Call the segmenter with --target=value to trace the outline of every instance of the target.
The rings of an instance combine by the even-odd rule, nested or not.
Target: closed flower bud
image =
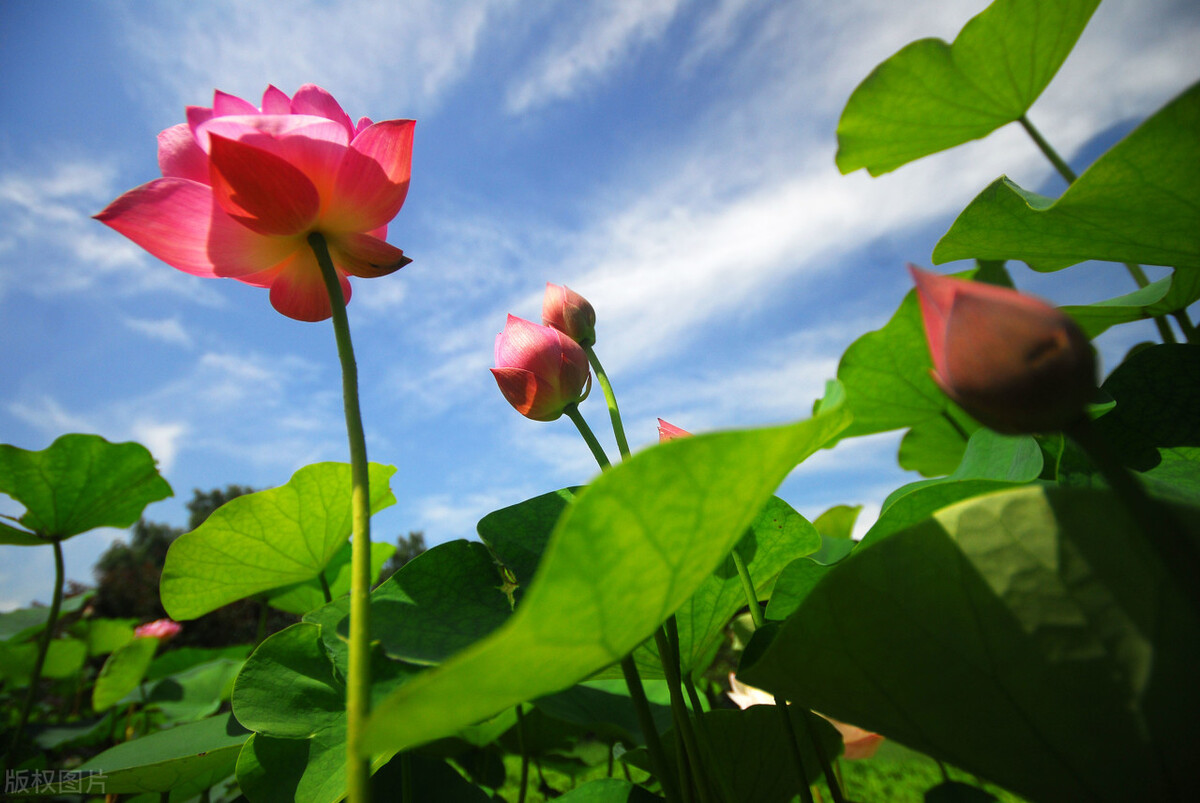
[[[134,636],[140,638],[148,638],[152,637],[164,641],[171,638],[179,633],[182,625],[170,619],[160,619],[139,626],[135,629]]]
[[[503,332],[495,340],[495,367],[492,372],[502,393],[518,412],[533,420],[550,421],[559,418],[567,405],[584,400],[590,389],[590,374],[587,356],[580,345],[560,331],[509,315]]]
[[[547,283],[543,306],[543,324],[563,333],[585,348],[596,343],[595,330],[596,315],[592,305],[582,296],[566,287]]]
[[[1088,339],[1069,316],[1040,300],[1011,289],[938,275],[909,265],[916,284],[924,326],[934,368],[931,376],[947,395],[983,424],[1003,434],[1025,434],[1061,430],[1079,417],[1096,390],[1095,358]]]

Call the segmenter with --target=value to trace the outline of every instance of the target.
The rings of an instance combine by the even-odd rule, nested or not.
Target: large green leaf
[[[1196,412],[1200,407],[1200,345],[1164,344],[1139,351],[1124,362],[1106,380],[1102,389],[1116,401],[1116,407],[1093,423],[1097,435],[1125,466],[1138,472],[1156,494],[1192,504],[1200,498],[1200,417]],[[1092,485],[1094,468],[1076,449],[1069,449],[1060,468],[1060,483],[1071,485]]]
[[[499,629],[441,665],[414,678],[376,708],[367,726],[364,748],[374,753],[401,749],[443,737],[512,705],[569,687],[631,651],[695,592],[743,535],[780,482],[793,467],[833,438],[849,422],[840,387],[835,384],[813,419],[784,427],[710,434],[671,441],[642,452],[606,472],[581,493],[560,518],[534,579],[513,616]]]
[[[731,556],[726,558],[713,573],[704,578],[690,598],[676,611],[681,667],[684,673],[702,671],[710,664],[725,635],[725,628],[736,612],[747,605],[745,591]],[[822,541],[814,526],[781,499],[773,497],[756,518],[754,523],[736,547],[744,559],[760,600],[768,598],[781,571],[794,560],[814,553],[822,547]],[[632,653],[642,678],[663,678],[665,674],[654,641],[647,641]],[[600,678],[622,678],[623,674],[617,665],[596,676]]]
[[[350,466],[344,463],[321,463],[300,468],[284,486],[236,497],[212,513],[202,525],[176,539],[170,546],[162,574],[160,591],[164,609],[175,620],[193,619],[229,603],[265,591],[315,579],[344,545],[352,530]],[[370,464],[370,506],[373,514],[396,501],[387,484],[395,467]]]
[[[512,614],[512,608],[503,588],[503,580],[488,549],[482,543],[454,540],[434,547],[408,563],[371,595],[371,632],[389,656],[415,664],[437,664],[496,629]]]
[[[1200,659],[1200,622],[1117,501],[1108,494],[1034,486],[993,493],[944,508],[925,521],[858,551],[830,569],[765,647],[752,641],[738,676],[797,703],[878,732],[1038,800],[1097,801],[1195,799],[1199,786],[1192,766],[1200,744],[1194,724],[1200,712],[1194,669]],[[1177,510],[1200,537],[1200,509]]]
[[[843,174],[864,167],[873,175],[883,174],[912,161],[983,136],[1023,116],[1057,72],[1098,5],[1100,0],[997,0],[966,24],[952,45],[934,38],[914,41],[875,68],[851,96],[839,122],[837,164]]]
[[[0,524],[0,544],[33,545],[52,539],[60,540],[99,527],[130,527],[148,504],[173,495],[170,487],[158,473],[153,456],[138,443],[113,444],[96,435],[68,434],[60,437],[46,450],[30,451],[0,444],[0,492],[7,494],[27,509],[17,520],[27,532]]]
[[[170,723],[197,720],[214,714],[222,703],[230,698],[233,682],[244,662],[236,660],[220,659],[186,669],[182,672],[156,681],[150,688],[145,703],[157,707]]]
[[[111,654],[106,660],[97,678],[93,691],[93,708],[98,712],[113,706],[141,683],[154,657],[159,642],[157,638],[143,638],[134,639]]]
[[[189,791],[194,795],[231,773],[239,751],[248,737],[248,732],[229,714],[182,725],[117,745],[91,759],[79,768],[83,790],[108,794],[161,793],[171,792],[178,796]]]
[[[266,598],[269,605],[285,612],[302,615],[325,604],[324,592],[318,577],[271,593]],[[333,599],[349,593],[351,585],[351,568],[352,546],[348,541],[337,552],[323,570]],[[371,570],[372,584],[377,579],[383,567],[395,552],[396,548],[394,544],[373,541],[371,545]]]
[[[500,563],[512,572],[514,581],[522,591],[531,582],[549,539],[559,518],[581,489],[574,486],[551,492],[490,513],[478,522],[477,531]]]
[[[1033,437],[1025,435],[1010,436],[1001,434],[985,428],[980,428],[971,435],[961,461],[947,477],[919,481],[902,486],[891,493],[883,503],[884,511],[896,500],[918,489],[932,485],[965,480],[993,480],[1016,484],[1033,481],[1041,475],[1044,463],[1041,448]]]
[[[1173,266],[1179,269],[1200,269],[1200,136],[1200,82],[1166,105],[1100,158],[1064,192],[1057,201],[1024,190],[1006,178],[997,179],[962,212],[934,249],[933,260],[937,264],[963,258],[1023,260],[1036,270],[1053,271],[1089,259]]]
[[[255,732],[237,759],[237,777],[244,793],[254,802],[302,800],[314,803],[336,803],[345,793],[346,775],[345,689],[322,642],[322,626],[304,621],[272,635],[253,652],[235,681],[232,705],[239,722]],[[372,697],[386,695],[408,676],[401,664],[374,656],[372,667]],[[389,755],[380,755],[373,763],[373,770],[383,765]]]
[[[1089,338],[1093,338],[1115,325],[1174,313],[1185,309],[1200,299],[1200,271],[1181,271],[1154,282],[1129,294],[1088,305],[1070,305],[1059,308],[1071,316]]]
[[[0,641],[11,641],[18,642],[31,637],[43,629],[49,614],[49,607],[39,606],[19,609],[0,614]],[[60,617],[77,612],[94,594],[93,590],[80,594],[64,598],[60,607]]]
[[[586,728],[589,732],[618,739],[634,745],[644,745],[644,738],[636,712],[623,681],[601,680],[578,685],[564,691],[537,699],[534,703],[540,711],[553,718]],[[669,705],[669,689],[663,702],[657,702],[653,695],[655,682],[650,680],[646,685],[651,715],[660,733],[672,727],[672,711]],[[666,685],[659,682],[658,687]]]

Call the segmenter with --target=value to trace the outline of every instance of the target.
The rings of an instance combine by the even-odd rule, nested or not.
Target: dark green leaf
[[[1034,486],[993,493],[944,508],[922,523],[860,549],[831,569],[755,660],[744,660],[738,677],[803,705],[874,731],[1036,799],[1104,801],[1190,799],[1198,792],[1192,764],[1200,743],[1194,724],[1200,708],[1193,667],[1200,661],[1200,623],[1117,502],[1110,495]],[[1200,536],[1200,509],[1177,510]]]
[[[629,781],[613,778],[606,778],[588,782],[568,792],[557,799],[561,803],[652,803],[661,799]]]
[[[27,509],[18,522],[30,533],[59,540],[99,527],[130,527],[149,503],[171,496],[171,489],[158,473],[154,459],[144,447],[135,443],[113,444],[96,435],[70,434],[61,436],[46,450],[30,451],[0,444],[0,492],[7,494]],[[0,544],[29,545],[42,542],[5,525],[0,531]]]
[[[838,167],[844,174],[865,166],[872,175],[880,175],[916,159],[980,138],[1024,115],[1056,73],[1098,5],[1100,0],[997,0],[966,24],[951,46],[939,38],[914,41],[878,66],[851,95],[838,126]]]
[[[44,628],[49,612],[49,607],[38,606],[0,613],[0,641],[21,641],[37,634]],[[82,594],[64,598],[60,607],[60,617],[77,612],[95,593],[90,591]]]
[[[1200,269],[1200,136],[1200,84],[1194,85],[1142,124],[1097,161],[1055,201],[1024,190],[1004,177],[991,184],[965,209],[933,250],[933,262],[941,263],[963,258],[1023,260],[1035,270],[1054,271],[1088,259],[1173,266],[1179,269]]]
[[[998,799],[987,791],[976,786],[956,781],[946,781],[928,790],[927,790],[924,797],[925,803],[994,803]]]
[[[1093,304],[1064,306],[1059,309],[1071,316],[1089,338],[1093,338],[1115,325],[1169,314],[1184,310],[1200,298],[1200,271],[1181,271],[1154,282],[1129,294]]]
[[[477,528],[479,535],[500,562],[512,572],[518,584],[524,589],[531,582],[543,552],[558,519],[580,489],[576,488],[565,488],[492,512],[479,521]]]

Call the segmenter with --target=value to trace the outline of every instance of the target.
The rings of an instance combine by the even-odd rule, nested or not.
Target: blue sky
[[[331,90],[352,117],[417,118],[411,192],[388,237],[415,261],[394,276],[357,283],[349,312],[358,356],[370,459],[399,467],[392,484],[399,503],[374,519],[376,540],[419,528],[432,543],[474,535],[474,522],[491,509],[592,477],[595,463],[568,421],[534,424],[507,407],[487,369],[507,312],[537,321],[545,282],[565,283],[590,299],[598,312],[598,350],[618,393],[631,443],[651,444],[658,415],[692,431],[803,419],[850,341],[885,322],[909,284],[904,262],[923,264],[958,210],[998,174],[1057,196],[1063,185],[1017,126],[877,179],[839,175],[834,166],[836,120],[851,91],[873,66],[916,37],[952,37],[985,0],[846,0],[838,3],[756,0],[579,0],[533,3],[510,0],[297,0],[287,3],[60,2],[9,0],[0,6],[0,348],[6,356],[0,391],[0,442],[39,450],[67,431],[147,444],[177,496],[147,508],[146,517],[181,526],[193,488],[282,485],[302,464],[347,458],[332,327],[300,323],[274,313],[264,291],[232,281],[197,279],[170,268],[90,218],[121,192],[158,176],[154,137],[193,105],[210,105],[214,87],[255,100],[270,82],[289,92],[310,81]],[[1102,144],[1146,116],[1200,76],[1200,8],[1186,0],[1106,0],[1030,118],[1080,168]],[[865,503],[867,524],[888,491],[910,478],[894,466],[898,434],[846,442],[797,469],[779,493],[810,518],[837,503]],[[1098,265],[1045,277],[1014,265],[1017,284],[1064,304],[1096,301],[1133,289],[1122,272]],[[0,610],[48,598],[53,576],[50,550],[0,546]],[[121,531],[100,529],[66,544],[67,576],[88,583],[95,558]],[[1153,328],[1124,326],[1100,339],[1108,365]],[[600,393],[581,408],[615,457]],[[21,508],[0,495],[0,513]]]

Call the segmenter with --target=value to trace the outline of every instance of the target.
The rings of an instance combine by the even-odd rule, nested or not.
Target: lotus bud
[[[543,306],[543,324],[561,332],[585,348],[595,344],[596,340],[595,331],[596,316],[592,305],[582,296],[566,287],[547,283]]]
[[[550,421],[559,418],[567,406],[582,401],[590,390],[590,371],[587,357],[582,347],[561,331],[509,315],[503,332],[495,340],[495,367],[492,372],[502,393],[518,412],[533,420]]]
[[[1060,430],[1077,420],[1097,389],[1095,357],[1088,339],[1070,317],[1043,301],[1011,289],[938,275],[909,265],[916,284],[925,331],[933,363],[932,378],[947,395],[981,423],[1003,434],[1027,434]]]

